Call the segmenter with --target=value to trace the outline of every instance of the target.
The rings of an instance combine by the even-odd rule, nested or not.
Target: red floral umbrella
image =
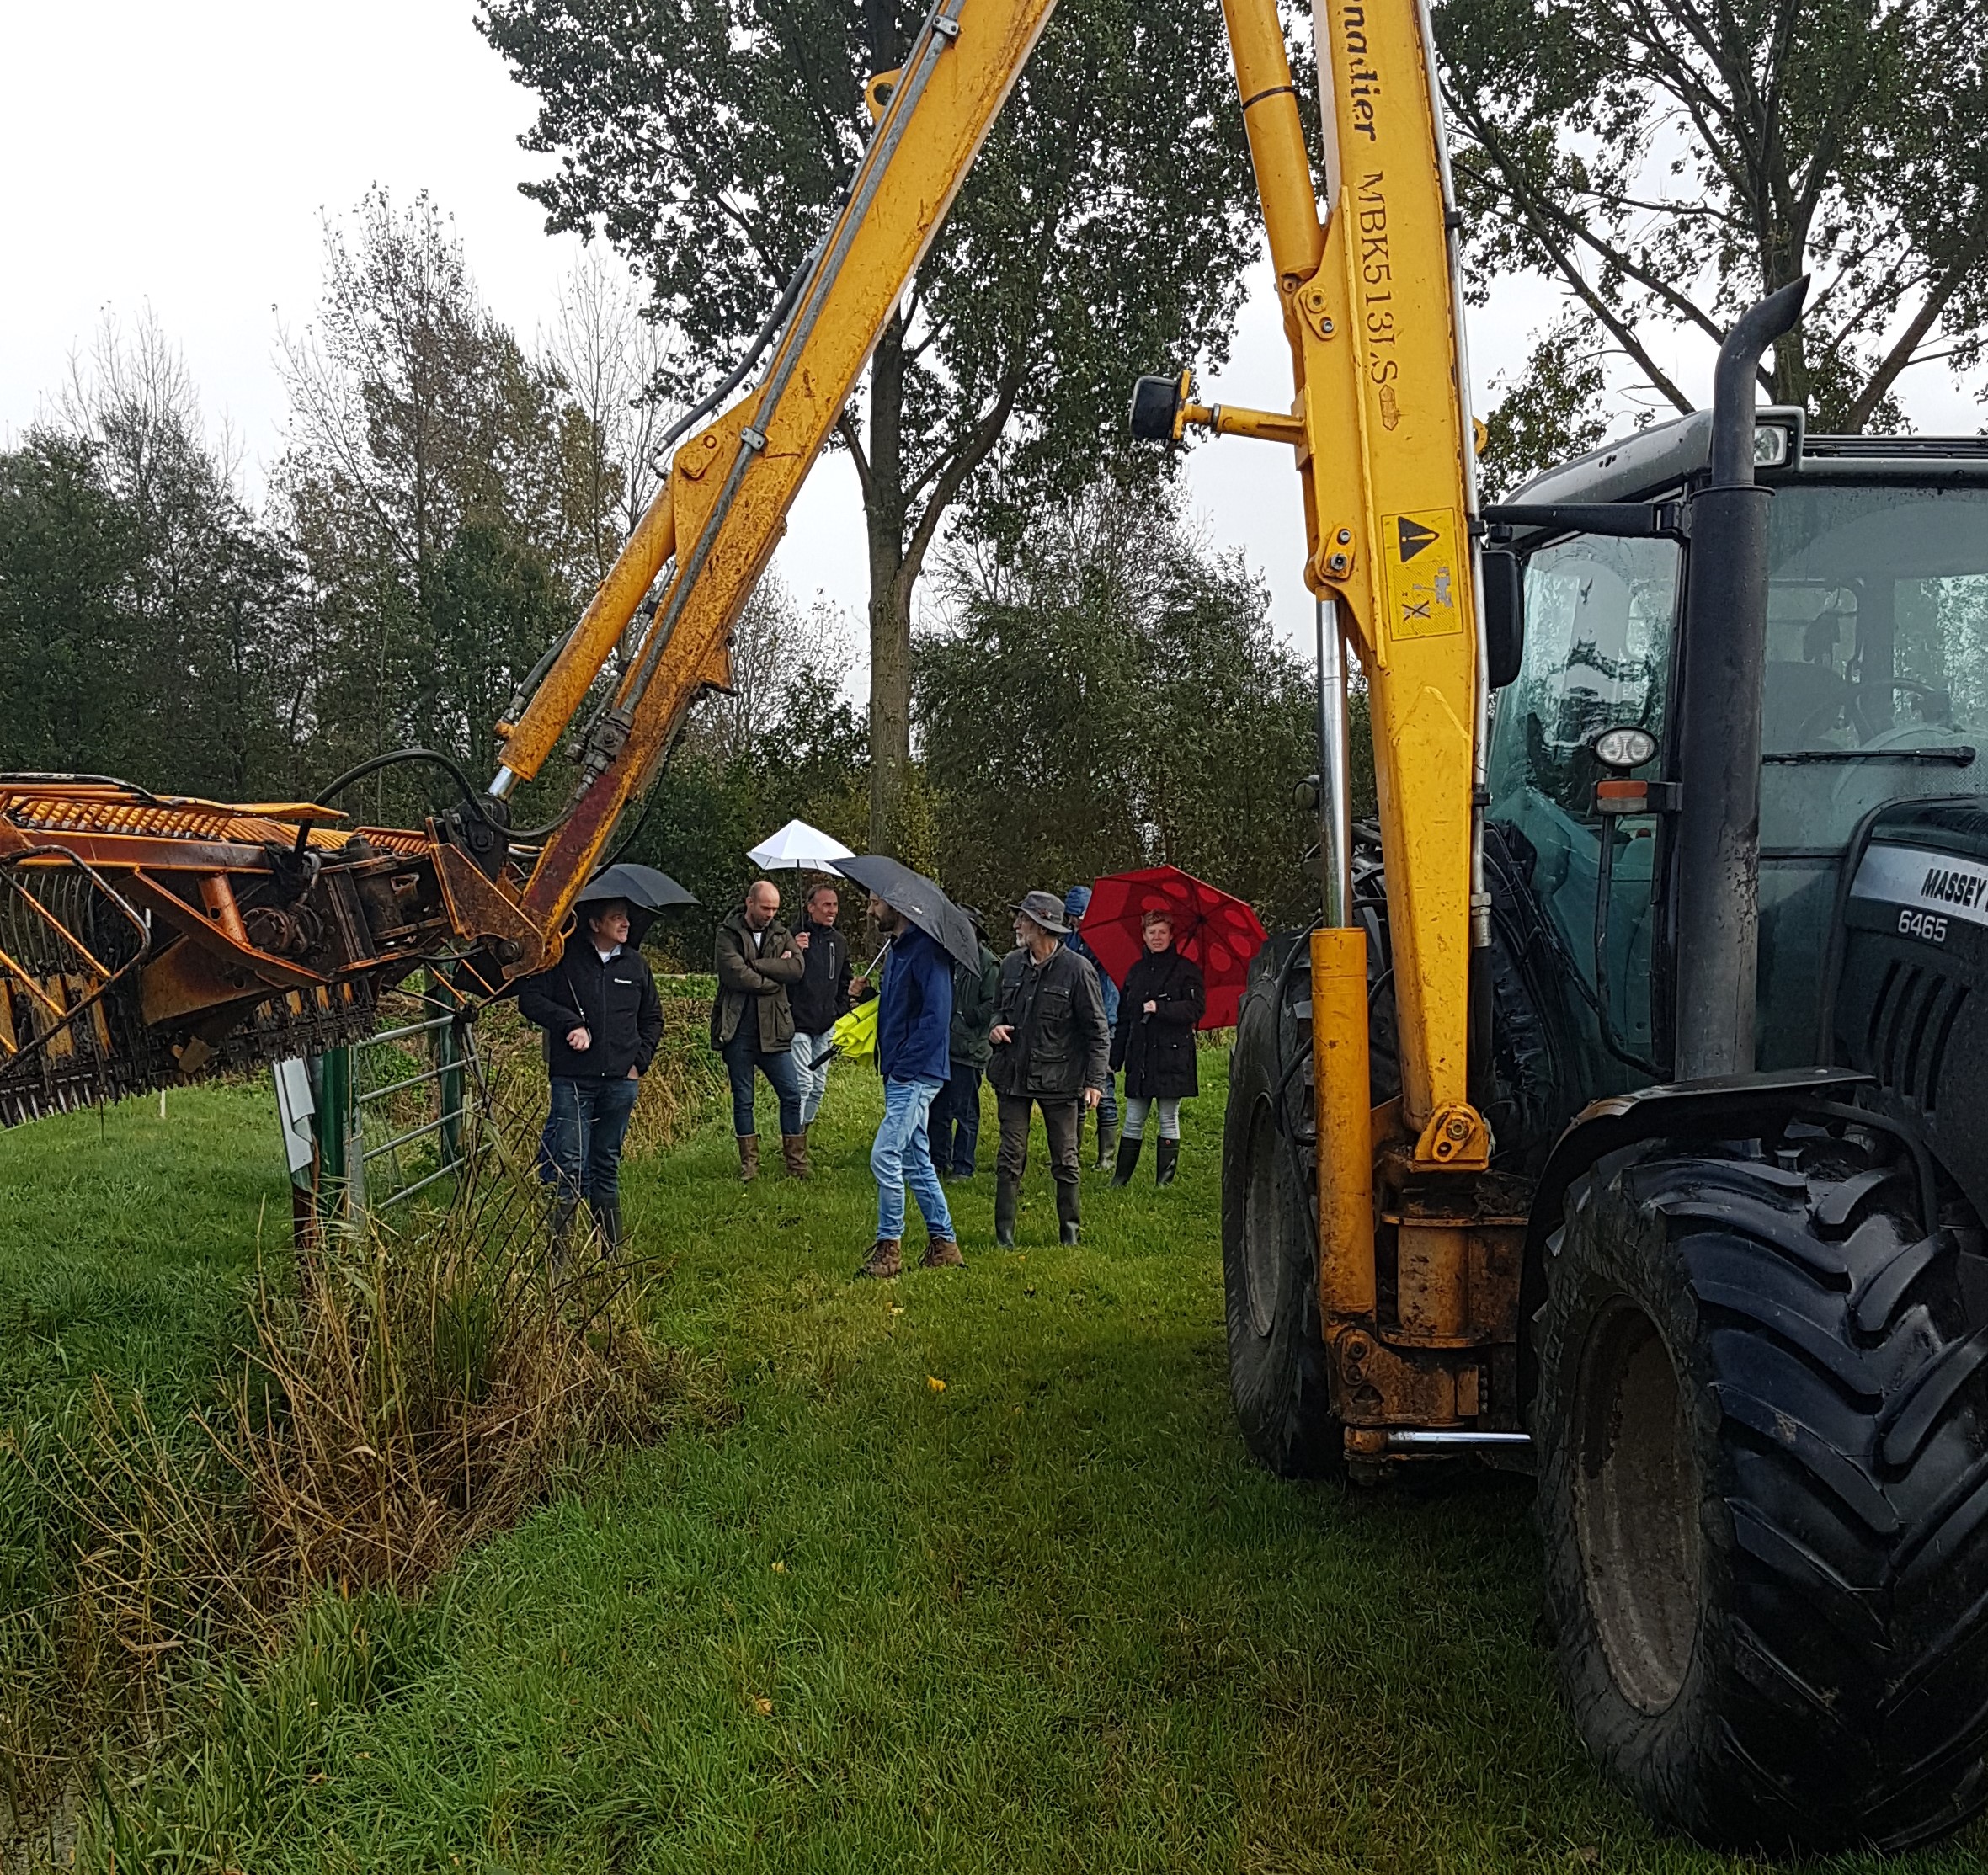
[[[1200,1028],[1233,1026],[1250,961],[1266,940],[1266,931],[1248,903],[1170,865],[1101,877],[1079,926],[1083,937],[1116,983],[1121,983],[1143,950],[1143,914],[1162,908],[1172,916],[1175,949],[1201,968],[1207,987],[1207,1007]]]

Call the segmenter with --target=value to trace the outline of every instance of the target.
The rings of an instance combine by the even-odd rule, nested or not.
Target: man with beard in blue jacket
[[[875,1139],[871,1164],[878,1187],[878,1232],[869,1258],[857,1273],[863,1277],[894,1278],[902,1272],[906,1185],[910,1185],[930,1238],[920,1264],[926,1268],[958,1267],[963,1264],[946,1201],[930,1155],[927,1121],[933,1100],[950,1075],[952,964],[943,947],[882,898],[872,893],[868,910],[890,945],[880,987],[877,1017],[877,1063],[885,1086],[885,1114]]]

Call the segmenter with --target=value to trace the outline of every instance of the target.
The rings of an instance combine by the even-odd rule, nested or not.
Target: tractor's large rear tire
[[[1572,1716],[1595,1757],[1659,1819],[1714,1845],[1824,1851],[1863,1844],[1899,1850],[1950,1831],[1988,1801],[1988,1315],[1979,1247],[1954,1229],[1921,1230],[1905,1168],[1821,1135],[1769,1162],[1657,1148],[1591,1174],[1572,1191],[1550,1251],[1547,1301],[1535,1324],[1539,1366],[1534,1422],[1552,1620]]]
[[[1326,1476],[1343,1462],[1342,1434],[1330,1411],[1327,1366],[1317,1294],[1317,1244],[1308,1164],[1309,1084],[1297,1062],[1302,1046],[1291,1006],[1309,985],[1301,961],[1286,977],[1284,1004],[1279,1007],[1276,975],[1260,971],[1241,1004],[1231,1067],[1223,1146],[1223,1262],[1231,1390],[1240,1427],[1250,1452],[1274,1473],[1293,1477]]]

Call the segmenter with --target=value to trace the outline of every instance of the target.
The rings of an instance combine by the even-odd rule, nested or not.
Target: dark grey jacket
[[[994,1025],[1009,1025],[1015,1031],[1010,1041],[993,1046],[988,1077],[999,1093],[1055,1101],[1076,1100],[1087,1087],[1104,1088],[1110,1042],[1097,972],[1089,960],[1061,945],[1038,966],[1027,949],[1018,946],[1001,962]]]
[[[990,1053],[989,1030],[994,1024],[1000,962],[984,944],[981,945],[978,965],[954,964],[952,1015],[949,1047],[950,1059],[986,1068]]]

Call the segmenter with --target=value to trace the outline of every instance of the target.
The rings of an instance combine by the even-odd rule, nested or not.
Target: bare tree
[[[313,325],[282,340],[281,364],[291,403],[289,447],[277,482],[318,594],[328,716],[344,745],[326,749],[328,760],[372,753],[395,740],[451,747],[477,760],[519,677],[567,626],[597,576],[605,528],[589,507],[574,467],[600,455],[591,418],[574,405],[553,365],[529,355],[481,301],[446,216],[424,195],[402,211],[377,188],[363,199],[353,227],[327,224],[325,295]]]
[[[746,758],[788,718],[791,702],[806,676],[813,688],[837,688],[850,672],[852,659],[845,621],[823,594],[803,608],[777,575],[769,572],[739,616],[731,643],[733,685],[729,692],[709,694],[699,705],[683,735],[687,751],[721,768]]]
[[[1988,306],[1988,41],[1980,0],[1442,0],[1436,24],[1476,291],[1484,296],[1498,277],[1532,270],[1561,286],[1576,317],[1547,341],[1512,393],[1519,406],[1579,402],[1586,351],[1607,350],[1633,395],[1683,412],[1692,400],[1670,364],[1676,334],[1715,344],[1737,310],[1808,272],[1815,280],[1803,325],[1776,348],[1766,388],[1833,429],[1902,428],[1901,377],[1934,363],[1965,374],[1981,363]]]
[[[545,350],[587,427],[576,470],[583,511],[597,524],[596,581],[604,577],[623,540],[633,531],[662,480],[664,466],[656,461],[658,444],[669,418],[666,386],[683,367],[672,333],[650,316],[648,297],[624,268],[599,248],[589,248],[566,279]]]

